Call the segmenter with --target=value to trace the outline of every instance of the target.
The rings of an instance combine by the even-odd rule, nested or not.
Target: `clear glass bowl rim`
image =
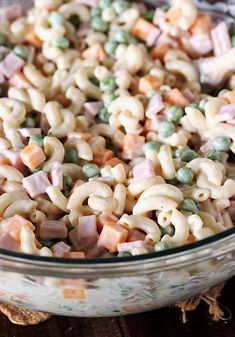
[[[77,275],[89,270],[91,274],[102,271],[105,275],[110,273],[114,276],[129,268],[130,271],[141,263],[148,266],[162,271],[171,269],[174,265],[178,268],[190,264],[218,257],[231,252],[235,249],[235,227],[234,227],[205,239],[182,246],[159,252],[127,257],[95,258],[76,259],[36,256],[2,249],[0,249],[0,260],[3,264],[3,268],[10,269],[14,263],[15,270],[23,270],[27,269],[33,272],[33,268],[37,267],[37,274],[44,272],[50,272],[53,276],[55,269],[58,273],[61,268],[63,274],[65,269],[70,274],[76,274]],[[227,19],[231,23],[234,18],[231,14],[221,12],[213,8],[213,4],[204,1],[197,4],[201,10],[205,7],[208,12],[216,17]],[[160,5],[170,3],[166,0],[145,0],[142,2],[150,6],[157,3]],[[25,1],[0,0],[0,6],[17,2],[21,3]],[[223,1],[215,1],[218,3],[226,3]],[[27,4],[32,1],[29,0],[24,3]],[[141,1],[135,0],[136,3]]]

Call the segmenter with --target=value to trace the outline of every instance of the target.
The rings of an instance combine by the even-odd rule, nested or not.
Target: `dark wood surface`
[[[141,314],[115,318],[85,318],[53,317],[49,320],[36,326],[28,327],[22,327],[11,324],[5,316],[0,315],[0,337],[204,337],[235,337],[235,278],[228,282],[219,301],[225,308],[225,314],[228,318],[230,310],[232,315],[231,319],[213,323],[208,314],[207,306],[202,304],[197,310],[188,314],[188,321],[185,325],[181,321],[181,315],[179,310],[174,308],[167,308],[153,311]]]

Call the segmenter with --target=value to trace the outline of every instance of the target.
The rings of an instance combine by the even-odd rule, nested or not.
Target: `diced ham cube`
[[[105,248],[111,252],[113,253],[117,252],[117,245],[120,243],[125,242],[128,236],[128,230],[118,225],[109,223],[111,224],[106,224],[104,225],[98,240],[97,245]]]
[[[6,150],[1,153],[9,160],[10,164],[16,168],[21,172],[25,170],[25,166],[22,161],[21,156],[20,157],[21,150],[17,149],[9,149],[11,150]]]
[[[138,241],[136,240],[144,241],[145,237],[145,234],[141,233],[139,230],[135,229],[129,229],[128,232],[128,236],[127,241],[129,242]]]
[[[27,138],[28,137],[35,135],[41,135],[41,129],[39,128],[20,128],[22,129],[17,129],[17,130],[22,136]]]
[[[88,102],[84,103],[83,108],[84,106],[84,114],[89,124],[89,125],[93,125],[95,122],[95,118],[98,114],[103,105],[103,103],[98,101],[99,102]]]
[[[154,24],[159,26],[162,29],[160,30],[164,30],[162,28],[163,24],[165,24],[166,20],[166,14],[161,8],[157,8],[155,11],[153,21]]]
[[[156,29],[151,30],[148,35],[146,43],[149,47],[153,46],[156,42],[161,33],[159,29],[158,28],[154,28]]]
[[[132,159],[142,154],[142,150],[145,140],[146,139],[142,136],[140,136],[127,134],[124,136],[123,145],[123,151],[122,155],[124,159]]]
[[[220,22],[215,28],[211,30],[211,36],[213,44],[214,51],[214,55],[217,56],[223,55],[224,54],[228,52],[232,47],[231,41],[228,30],[228,26],[227,23],[223,22]]]
[[[58,242],[50,248],[53,254],[53,256],[58,257],[62,257],[71,250],[71,247],[66,244],[62,241],[61,241],[59,242]]]
[[[41,194],[46,193],[46,191],[47,187],[51,186],[51,184],[48,178],[46,173],[44,171],[40,171],[38,172],[33,174],[27,177],[22,180],[23,186],[27,191],[29,193],[30,197],[34,198],[36,196]]]
[[[106,250],[104,247],[100,247],[96,245],[90,249],[87,250],[86,255],[87,258],[93,258],[100,257],[104,252],[105,254]]]
[[[178,46],[178,42],[172,38],[168,35],[164,33],[162,33],[157,40],[157,43],[158,45],[165,44],[169,45],[171,48],[177,48]]]
[[[201,56],[210,53],[213,49],[213,44],[211,38],[209,34],[202,34],[200,35],[193,35],[190,39],[190,43],[196,53]]]
[[[200,147],[200,151],[204,152],[203,153],[208,151],[211,150],[212,150],[212,146],[210,145],[210,141],[209,141],[205,143]]]
[[[149,102],[145,113],[147,118],[151,119],[155,118],[158,113],[164,108],[164,104],[162,100],[162,96],[161,95],[157,93],[151,98]]]
[[[20,247],[20,246],[19,242],[15,241],[9,234],[10,233],[5,233],[0,236],[0,248],[3,249],[15,251],[19,251]]]
[[[78,226],[69,232],[69,238],[76,250],[86,250],[94,246],[95,243],[97,242],[98,236],[96,221],[96,216],[94,215],[90,215],[92,216],[87,216],[79,217],[79,221]]]
[[[0,73],[7,77],[8,78],[12,77],[15,72],[23,67],[25,63],[23,59],[19,57],[12,52],[10,52],[0,64]]]
[[[19,4],[14,4],[9,6],[1,8],[0,9],[0,20],[4,20],[13,21],[22,16],[23,14],[22,6]]]
[[[3,74],[0,73],[0,85],[4,84],[6,81],[6,79]]]
[[[231,201],[231,203],[228,209],[228,211],[230,215],[231,219],[234,224],[235,220],[235,201]]]
[[[22,228],[22,227],[26,227],[33,231],[34,231],[35,228],[33,224],[22,216],[17,214],[15,214],[15,215],[7,219],[1,223],[1,231],[9,234],[14,240],[19,242],[20,240],[20,232]]]
[[[10,53],[11,51],[12,50],[4,46],[0,46],[0,54],[4,56],[4,57]]]
[[[41,239],[62,239],[67,237],[67,233],[68,231],[66,225],[63,221],[51,220],[44,220],[40,225],[39,236],[40,234]]]
[[[58,187],[61,191],[63,188],[63,173],[61,169],[57,168],[51,170],[51,181],[53,186]]]
[[[231,104],[229,104],[222,106],[220,110],[219,109],[219,113],[215,116],[215,120],[218,122],[227,122],[232,120],[235,119],[235,103]]]
[[[78,37],[86,37],[91,31],[92,33],[92,31],[91,27],[89,23],[82,23],[79,27],[78,31],[77,32]]]
[[[133,172],[134,180],[137,180],[152,176],[156,175],[155,174],[154,170],[153,163],[150,159],[145,159],[145,160],[141,162],[133,167]]]

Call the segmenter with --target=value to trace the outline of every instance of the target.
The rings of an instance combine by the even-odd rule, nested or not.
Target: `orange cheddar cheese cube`
[[[125,242],[128,236],[128,231],[124,228],[118,225],[110,223],[106,223],[103,227],[102,231],[97,242],[97,245],[105,248],[111,252],[113,253],[117,252],[117,245],[122,242]]]
[[[36,144],[29,144],[22,150],[20,155],[23,163],[28,167],[31,169],[35,169],[36,168],[43,163],[46,159],[45,153],[43,151],[41,147],[40,147]]]
[[[34,225],[29,221],[20,215],[17,214],[9,218],[1,224],[1,230],[6,233],[7,233],[15,240],[19,242],[20,240],[20,232],[22,227],[25,226],[34,231],[35,229]]]
[[[149,75],[145,75],[147,76],[142,77],[139,82],[139,92],[145,94],[150,91],[153,90],[159,89],[163,82],[160,80],[155,76]]]

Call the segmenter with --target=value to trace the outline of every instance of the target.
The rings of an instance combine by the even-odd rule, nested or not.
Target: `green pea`
[[[109,24],[106,22],[100,17],[97,16],[93,18],[91,22],[91,25],[94,30],[99,32],[103,32],[103,33],[107,32],[109,28]]]
[[[102,15],[102,10],[98,7],[92,7],[90,11],[91,17],[93,18],[98,16],[99,17],[103,16]]]
[[[224,152],[222,151],[226,152],[229,151],[230,148],[232,143],[230,138],[228,137],[223,136],[219,136],[212,139],[212,141],[210,143],[213,148],[217,151]]]
[[[154,247],[155,252],[158,252],[166,250],[171,248],[171,246],[170,242],[166,241],[163,241],[156,243]]]
[[[119,253],[118,253],[117,257],[127,257],[132,256],[131,253],[127,252],[121,252]]]
[[[104,49],[107,54],[111,56],[115,55],[116,50],[118,45],[118,43],[114,41],[107,41],[104,45]]]
[[[202,99],[199,103],[199,109],[203,111],[205,110],[205,107],[208,101],[208,99],[204,98],[206,99]]]
[[[87,164],[82,167],[82,171],[83,173],[86,177],[87,178],[91,178],[96,176],[99,175],[100,171],[99,167],[95,164],[91,163],[89,163]]]
[[[188,105],[190,106],[188,107],[199,109],[199,103],[192,103]]]
[[[195,202],[191,199],[187,199],[183,200],[183,201],[180,206],[180,209],[186,211],[190,212],[194,214],[197,214],[199,210]]]
[[[102,10],[107,8],[111,6],[112,2],[112,0],[100,0],[98,3],[99,8],[103,9]]]
[[[40,135],[32,135],[34,136],[30,136],[29,140],[29,144],[33,144],[32,143],[37,145],[41,147],[42,149],[44,144],[43,140],[44,138],[44,137]]]
[[[179,182],[176,177],[175,178],[168,180],[166,180],[167,183],[175,186],[178,186]]]
[[[60,25],[64,25],[65,21],[64,17],[60,12],[54,11],[52,12],[51,12],[48,19],[49,23],[53,26]]]
[[[69,44],[70,44],[68,39],[65,37],[62,37],[58,38],[52,41],[53,46],[54,46],[63,50],[65,50],[69,48]]]
[[[75,148],[70,148],[66,150],[64,158],[64,162],[66,163],[70,163],[79,164],[79,159],[77,151]]]
[[[185,162],[189,162],[196,158],[198,158],[198,154],[194,151],[190,149],[189,149],[185,151],[184,151],[181,156],[181,161]]]
[[[128,7],[128,2],[123,0],[116,0],[118,1],[114,1],[112,4],[112,7],[114,11],[117,15],[119,15],[125,11]]]
[[[185,184],[191,184],[193,180],[194,175],[193,174],[192,170],[190,168],[184,167],[182,168],[181,168],[177,171],[176,176],[177,180],[182,183]]]
[[[172,122],[164,121],[160,123],[158,127],[158,131],[160,136],[164,138],[170,137],[175,131],[175,126]]]
[[[117,86],[113,77],[108,77],[100,81],[100,88],[103,92],[107,92],[109,93],[113,91],[117,88]]]
[[[161,145],[157,142],[153,141],[149,142],[148,142],[143,145],[143,152],[145,155],[147,151],[150,150],[156,151],[158,153],[160,149]]]
[[[109,121],[110,115],[107,108],[102,108],[100,111],[98,116],[100,120],[104,123],[107,123],[108,125]]]
[[[97,86],[99,86],[99,82],[100,83],[98,79],[95,77],[93,77],[89,79],[90,82]]]
[[[148,21],[152,22],[153,20],[155,11],[154,10],[151,10],[147,11],[145,14],[144,12],[143,18]]]
[[[108,108],[112,101],[113,101],[118,97],[114,94],[113,93],[109,94],[105,94],[103,100],[104,105],[107,109]]]
[[[21,127],[24,128],[34,128],[36,124],[35,121],[35,119],[30,117],[26,117],[25,121],[21,124]]]
[[[170,224],[171,225],[169,225],[165,227],[161,227],[161,230],[162,236],[166,235],[173,236],[175,233],[175,228],[174,226]]]
[[[184,112],[182,108],[178,106],[173,106],[169,108],[167,112],[167,119],[169,122],[178,123],[181,118],[184,114]]]
[[[233,25],[235,24],[231,25],[229,29],[229,33],[231,36],[235,35],[235,25]]]
[[[6,42],[6,36],[2,33],[0,33],[0,46],[4,45]]]
[[[160,90],[151,90],[149,91],[148,91],[146,95],[147,99],[150,99],[157,94],[162,95],[162,91]]]
[[[181,158],[182,154],[186,151],[190,149],[188,146],[184,146],[186,147],[180,147],[176,150],[174,155],[175,155],[176,158]]]
[[[115,39],[118,43],[123,44],[127,44],[129,43],[129,39],[130,37],[128,33],[124,30],[120,30],[122,29],[118,30],[117,30],[115,34]]]
[[[235,46],[235,36],[234,34],[231,38],[231,42],[233,47]]]
[[[231,90],[226,89],[222,89],[218,94],[218,97],[224,96],[224,95],[230,91]]]
[[[214,161],[220,161],[221,159],[221,153],[215,150],[210,150],[204,153],[204,157],[210,159]]]
[[[67,175],[63,175],[63,192],[69,192],[71,187],[73,183],[73,181],[72,177]]]
[[[108,252],[105,252],[99,257],[104,258],[112,258],[116,256]]]
[[[15,54],[23,59],[27,59],[29,55],[29,50],[27,46],[23,45],[16,45],[13,50],[13,51]]]

